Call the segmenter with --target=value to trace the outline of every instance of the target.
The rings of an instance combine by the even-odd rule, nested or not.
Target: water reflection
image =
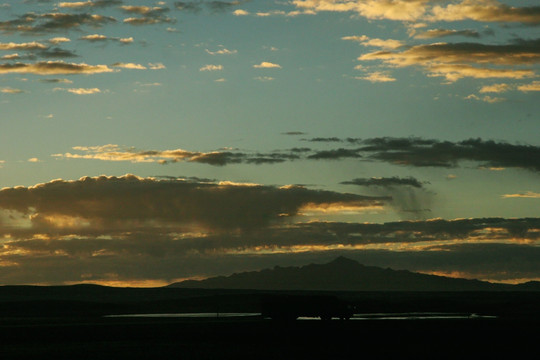
[[[119,318],[220,318],[243,317],[259,317],[262,315],[259,313],[214,313],[173,313],[151,314],[134,314],[112,315],[108,315],[104,317]]]
[[[444,319],[480,319],[496,318],[496,316],[486,315],[482,315],[467,313],[453,313],[431,312],[411,312],[407,313],[362,313],[354,314],[350,320],[415,320]],[[112,318],[198,318],[203,319],[214,318],[261,317],[260,313],[214,313],[173,313],[151,314],[136,314],[110,315],[104,316]],[[298,320],[319,320],[319,317],[299,317]]]

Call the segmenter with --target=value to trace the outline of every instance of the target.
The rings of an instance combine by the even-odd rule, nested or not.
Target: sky
[[[540,10],[537,0],[311,0],[143,1],[125,0],[51,1],[46,0],[0,1],[0,284],[62,284],[91,283],[115,286],[160,286],[185,279],[196,279],[273,267],[323,263],[342,255],[368,265],[447,276],[516,283],[540,279]]]

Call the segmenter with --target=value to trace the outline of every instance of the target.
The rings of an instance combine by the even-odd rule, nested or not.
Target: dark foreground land
[[[38,358],[65,359],[332,359],[450,359],[507,358],[517,359],[540,358],[540,293],[503,292],[415,293],[388,292],[372,293],[337,293],[331,294],[355,303],[359,313],[438,312],[482,315],[462,318],[426,319],[325,321],[315,320],[275,321],[258,316],[233,318],[159,318],[105,317],[109,314],[205,312],[257,312],[260,300],[266,293],[247,291],[218,291],[155,289],[110,289],[98,287],[40,288],[0,288],[0,359],[34,359]]]
[[[363,359],[437,359],[510,358],[515,359],[538,358],[538,322],[524,319],[397,320],[341,321],[299,321],[288,323],[277,323],[271,320],[249,319],[180,320],[176,319],[69,319],[27,320],[22,323],[4,324],[1,329],[0,354],[1,359],[33,359],[40,358],[63,359]]]

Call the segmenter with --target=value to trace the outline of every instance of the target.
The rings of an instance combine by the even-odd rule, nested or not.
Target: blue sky
[[[113,285],[154,286],[185,278],[204,277],[272,266],[324,262],[342,254],[371,265],[494,281],[517,282],[540,278],[538,245],[540,200],[539,175],[540,8],[535,1],[460,0],[452,1],[408,0],[180,1],[27,1],[0,2],[0,283],[62,284],[88,282]]]

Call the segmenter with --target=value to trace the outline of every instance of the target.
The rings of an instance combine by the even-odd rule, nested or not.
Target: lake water
[[[460,313],[425,312],[415,312],[413,313],[362,313],[356,314],[349,320],[409,320],[452,319],[479,319],[496,318],[496,316]],[[161,314],[136,314],[114,315],[108,315],[104,317],[117,318],[198,318],[202,319],[221,318],[236,318],[261,317],[261,313],[165,313]],[[320,317],[299,317],[298,320],[320,320]]]

